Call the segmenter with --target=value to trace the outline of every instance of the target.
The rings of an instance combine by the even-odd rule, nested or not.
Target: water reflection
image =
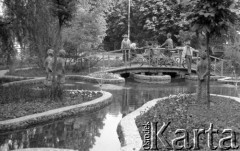
[[[45,147],[64,148],[69,149],[75,149],[81,151],[87,151],[92,148],[95,143],[95,137],[100,137],[100,131],[104,126],[103,122],[106,115],[105,109],[98,112],[98,113],[67,119],[49,124],[28,129],[10,134],[6,134],[0,135],[0,144],[2,144],[0,150],[9,150],[26,148]]]
[[[180,80],[171,82],[167,84],[157,85],[138,83],[128,80],[124,86],[121,85],[115,88],[113,84],[109,90],[108,90],[114,95],[112,104],[97,112],[85,115],[80,115],[76,117],[73,117],[47,124],[19,131],[11,132],[4,134],[0,134],[0,150],[10,150],[20,148],[51,147],[58,148],[74,149],[81,151],[116,151],[120,149],[120,145],[116,130],[118,124],[122,117],[125,116],[138,108],[148,101],[153,99],[180,93],[195,93],[197,82]],[[224,84],[212,83],[211,88],[211,93],[228,95],[237,97],[240,91],[233,86]],[[99,87],[85,83],[76,83],[73,81],[69,81],[68,87],[71,88],[99,90]],[[72,83],[75,83],[74,88],[72,84]]]

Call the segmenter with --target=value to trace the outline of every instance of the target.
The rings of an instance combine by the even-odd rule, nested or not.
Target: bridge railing
[[[109,69],[119,67],[128,67],[132,66],[132,62],[130,60],[132,59],[130,59],[133,52],[129,49],[125,49],[123,50],[117,50],[105,52],[101,52],[102,55],[103,65],[105,69]],[[232,72],[231,69],[231,65],[228,60],[223,59],[212,56],[210,56],[211,60],[211,73],[215,75],[219,75],[222,76],[227,75]],[[141,54],[145,53],[145,50],[148,49],[152,49],[157,52],[162,54],[165,49],[161,48],[152,48],[144,47],[142,48],[138,48],[133,51],[135,51],[134,53]],[[175,57],[179,59],[179,65],[178,63],[177,67],[182,67],[182,64],[181,64],[183,60],[182,55],[182,50],[180,49],[173,49]],[[196,68],[196,66],[200,60],[199,53],[195,53],[197,54],[193,57],[193,68],[197,69]],[[149,59],[148,62],[144,62],[146,63],[146,65],[150,66],[151,64]],[[150,58],[151,53],[148,53],[148,57]],[[127,61],[127,58],[129,58],[129,61]]]

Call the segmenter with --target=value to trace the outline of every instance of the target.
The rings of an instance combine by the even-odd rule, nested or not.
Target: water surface
[[[193,81],[173,80],[171,83],[158,85],[138,83],[128,78],[125,84],[115,85],[103,85],[102,88],[106,91],[113,93],[113,102],[108,106],[100,110],[90,114],[81,114],[74,117],[70,117],[59,121],[54,121],[50,123],[33,127],[27,129],[3,133],[5,134],[0,134],[0,151],[21,148],[49,147],[60,148],[73,149],[81,151],[118,151],[120,148],[120,144],[116,130],[119,122],[123,117],[141,106],[148,101],[153,99],[180,93],[195,93],[197,83]],[[211,83],[211,93],[233,96],[237,96],[240,92],[237,88],[231,85],[225,84]],[[91,84],[79,81],[68,81],[67,87],[71,90],[73,88],[95,90],[100,90],[99,85]]]

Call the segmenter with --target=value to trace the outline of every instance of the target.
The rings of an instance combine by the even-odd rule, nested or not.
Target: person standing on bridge
[[[188,73],[190,76],[191,72],[191,68],[192,60],[193,52],[199,52],[191,47],[190,46],[191,40],[188,38],[187,38],[184,43],[185,45],[183,49],[182,56],[183,59],[184,57],[187,64],[188,69]]]
[[[167,36],[167,40],[159,47],[163,47],[166,46],[165,56],[166,55],[170,57],[171,55],[171,54],[170,50],[173,49],[173,41],[171,37],[172,36],[171,33],[168,33]]]
[[[130,47],[131,43],[130,40],[129,40],[127,35],[125,35],[127,34],[123,35],[123,39],[121,43],[121,49],[123,53],[123,60],[124,62],[129,61],[130,52],[131,46]]]
[[[132,41],[134,42],[130,44],[131,54],[131,59],[135,57],[136,57],[137,51],[136,53],[137,46],[135,41]]]

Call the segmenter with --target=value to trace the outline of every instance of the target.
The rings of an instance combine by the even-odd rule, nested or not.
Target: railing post
[[[128,50],[124,49],[124,59],[125,57],[124,61],[124,65],[126,68],[127,60],[127,51]]]
[[[109,61],[110,57],[109,56],[109,52],[107,53],[108,55],[108,68],[110,68]]]
[[[223,65],[224,63],[222,59],[221,60],[221,76],[223,76]]]
[[[180,57],[179,67],[181,67],[182,63],[182,51],[179,50],[179,59]]]
[[[129,63],[129,66],[131,66],[131,49],[127,50],[129,51],[128,55],[129,61],[128,59]]]
[[[105,67],[105,59],[104,52],[102,53],[103,57],[103,67]]]
[[[88,59],[89,72],[90,75],[90,59]]]
[[[216,76],[216,59],[215,57],[214,64],[214,73]]]
[[[148,55],[149,59],[148,65],[150,66],[150,61],[151,57],[150,59],[151,55],[150,56],[151,52],[149,48],[148,52],[149,54],[148,53],[149,57]]]
[[[196,63],[198,66],[199,58],[199,53],[197,53],[197,58]]]

